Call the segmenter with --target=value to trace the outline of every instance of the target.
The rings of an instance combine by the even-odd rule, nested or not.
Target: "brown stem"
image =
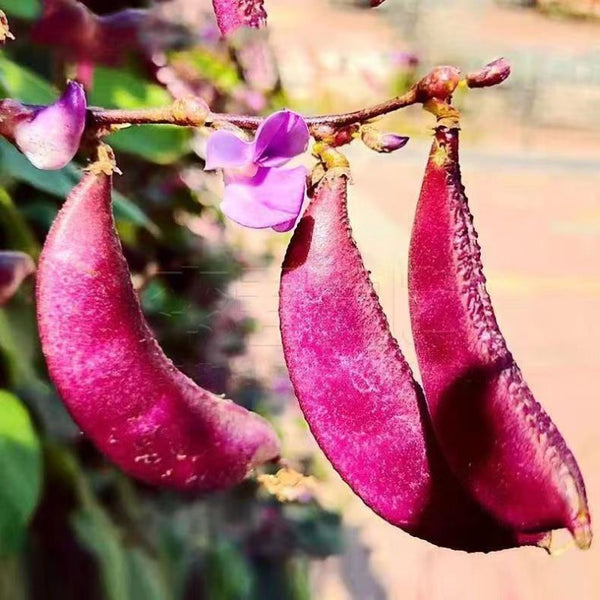
[[[306,122],[310,129],[314,129],[320,126],[327,125],[335,128],[339,128],[358,123],[363,123],[377,117],[414,104],[418,102],[417,96],[416,87],[412,87],[409,91],[402,95],[370,107],[351,112],[339,114],[315,116],[305,118]],[[225,121],[242,128],[252,130],[256,129],[264,119],[260,117],[214,113],[212,113],[206,122]]]
[[[107,109],[91,107],[88,110],[88,119],[90,124],[98,128],[115,125],[166,124],[185,126],[198,126],[205,123],[226,122],[247,130],[255,130],[264,121],[263,117],[217,113],[210,113],[204,120],[203,116],[180,110],[174,110],[172,105],[157,108],[125,110],[121,109]],[[312,131],[318,126],[327,125],[337,128],[357,123],[363,123],[377,117],[411,105],[418,102],[416,88],[412,88],[407,93],[371,107],[347,113],[309,117],[305,120]]]

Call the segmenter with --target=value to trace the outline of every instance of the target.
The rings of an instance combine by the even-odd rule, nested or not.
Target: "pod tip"
[[[572,525],[571,530],[574,540],[578,548],[585,550],[589,549],[591,545],[593,536],[591,527],[589,511],[586,509],[581,509],[578,513]]]

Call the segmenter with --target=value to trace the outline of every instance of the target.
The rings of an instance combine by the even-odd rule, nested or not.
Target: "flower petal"
[[[281,227],[285,226],[290,229],[300,213],[304,199],[306,184],[306,169],[302,166],[291,169],[278,169],[260,168],[254,177],[247,178],[237,177],[226,182],[225,196],[220,208],[224,214],[241,225],[252,228]]]
[[[251,164],[254,152],[254,143],[244,141],[232,132],[224,130],[220,130],[211,134],[207,141],[205,170],[211,170],[219,168],[233,168],[240,167]]]
[[[277,232],[286,232],[291,230],[294,226],[296,222],[296,218],[278,225],[273,226],[272,229]]]
[[[254,162],[265,167],[277,167],[284,164],[294,157],[306,151],[309,139],[309,130],[302,116],[289,110],[283,110],[272,114],[263,122],[256,133],[255,144]]]
[[[28,255],[22,252],[16,251],[0,251],[0,305],[6,303],[16,292],[25,278],[31,274],[36,270],[35,264],[32,258]]]
[[[15,142],[17,146],[37,168],[51,170],[60,169],[70,162],[78,150],[85,124],[87,103],[83,87],[78,83],[71,81],[62,96],[54,103],[48,106],[38,109],[33,119],[17,126],[15,130]]]

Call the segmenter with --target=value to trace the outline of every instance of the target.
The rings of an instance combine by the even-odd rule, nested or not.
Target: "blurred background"
[[[600,547],[581,553],[559,534],[551,557],[536,549],[519,549],[485,556],[442,550],[391,527],[365,507],[331,469],[307,430],[286,375],[277,324],[278,270],[289,236],[243,229],[224,219],[217,208],[222,190],[221,176],[203,171],[204,133],[168,127],[147,126],[123,130],[110,137],[123,173],[116,181],[115,208],[121,238],[146,314],[168,356],[199,383],[269,417],[282,435],[285,456],[294,468],[317,477],[318,487],[297,502],[281,503],[251,481],[227,493],[198,498],[147,488],[128,479],[99,456],[67,416],[46,374],[35,329],[33,283],[28,280],[0,314],[0,600],[483,600],[600,599]],[[3,95],[36,104],[54,100],[68,75],[85,80],[91,105],[127,108],[157,106],[190,92],[204,97],[214,110],[262,114],[286,106],[309,114],[352,110],[393,96],[437,64],[455,64],[467,71],[504,55],[513,65],[513,76],[499,88],[459,92],[454,101],[463,113],[462,169],[482,247],[490,291],[501,327],[528,381],[576,454],[587,484],[592,514],[600,501],[600,405],[598,398],[600,319],[600,0],[390,0],[372,10],[367,0],[267,0],[269,32],[243,32],[228,46],[219,38],[209,0],[174,0],[152,4],[131,0],[85,1],[98,15],[130,7],[150,8],[107,32],[101,48],[93,51],[81,22],[64,20],[60,27],[42,18],[39,0],[0,1],[17,38],[0,52],[0,85]],[[347,151],[354,175],[349,208],[355,235],[400,345],[415,366],[407,307],[406,264],[411,223],[429,147],[432,118],[415,107],[382,119],[379,127],[412,136],[407,148],[384,157],[355,142]],[[79,178],[84,159],[58,172],[39,172],[9,144],[0,139],[0,242],[3,249],[22,250],[37,258],[46,233],[64,197]],[[74,5],[70,0],[53,0],[45,5]]]

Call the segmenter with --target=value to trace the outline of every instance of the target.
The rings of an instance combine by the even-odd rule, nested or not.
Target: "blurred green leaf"
[[[24,103],[35,104],[47,104],[53,102],[58,96],[57,90],[48,82],[32,71],[12,61],[3,55],[0,55],[0,86],[5,96],[9,96]],[[23,0],[14,0],[20,2]]]
[[[290,504],[285,506],[284,513],[294,532],[299,546],[309,555],[323,558],[333,554],[337,554],[342,551],[343,543],[341,532],[341,518],[338,514],[313,505]]]
[[[32,20],[38,17],[41,12],[41,7],[38,0],[3,0],[2,5],[2,9],[10,16],[28,20]]]
[[[75,532],[80,542],[93,556],[98,564],[100,571],[105,600],[128,600],[127,566],[125,561],[126,557],[121,544],[119,533],[115,526],[100,505],[90,502],[75,514],[72,521]]]
[[[0,555],[16,551],[22,542],[27,525],[39,499],[41,484],[41,455],[39,442],[28,413],[18,398],[6,391],[0,389]]]
[[[124,70],[101,67],[97,67],[94,74],[94,83],[93,88],[89,95],[89,105],[100,106],[107,108],[117,108],[130,109],[142,107],[158,107],[169,103],[173,100],[165,89],[155,84],[146,81]]]
[[[170,125],[140,125],[121,130],[108,137],[108,143],[116,149],[125,152],[137,155],[151,162],[158,164],[169,164],[174,162],[190,151],[191,132],[184,128]]]
[[[125,548],[122,534],[112,521],[107,513],[93,496],[83,474],[80,470],[76,477],[79,481],[80,490],[84,486],[82,497],[83,506],[74,516],[72,521],[75,532],[80,542],[94,556],[99,568],[105,600],[173,600],[173,595],[168,589],[160,564],[139,547]]]
[[[173,100],[163,87],[146,81],[126,71],[99,67],[95,71],[93,88],[89,96],[89,104],[109,108],[132,109],[142,107],[155,107],[167,105]],[[119,150],[137,155],[157,164],[170,164],[190,151],[191,132],[184,128],[166,125],[142,125],[123,129],[111,135],[109,143]]]
[[[242,83],[236,66],[231,60],[224,57],[209,50],[201,48],[194,48],[192,49],[175,52],[170,55],[171,60],[174,64],[181,63],[188,67],[192,66],[202,78],[207,79],[223,92],[227,93],[232,91]]]
[[[37,189],[64,199],[81,178],[81,168],[71,164],[59,170],[51,171],[38,170],[32,163],[11,144],[5,140],[0,138],[0,171],[16,179],[27,183]],[[114,209],[116,218],[125,220],[139,226],[144,227],[156,235],[158,231],[157,227],[145,214],[141,209],[130,200],[115,190],[113,194]]]
[[[28,600],[28,576],[25,563],[20,555],[16,554],[12,554],[8,556],[0,558],[0,598],[12,600]]]
[[[288,597],[292,600],[311,600],[311,595],[308,563],[305,557],[295,557],[287,567]]]
[[[253,574],[243,554],[228,540],[221,538],[211,546],[206,557],[205,571],[207,590],[207,598],[218,600],[248,600],[251,596],[253,585]]]
[[[2,230],[3,238],[8,249],[19,250],[27,253],[36,259],[39,255],[40,247],[32,231],[27,222],[17,208],[8,193],[4,189],[0,188],[0,229]]]
[[[160,566],[157,561],[152,558],[138,548],[134,548],[126,551],[126,555],[128,571],[129,591],[129,600],[171,600],[174,596],[167,588],[165,581],[161,574]]]
[[[8,364],[11,385],[18,386],[37,378],[33,362],[37,356],[37,328],[35,320],[35,312],[31,303],[20,302],[12,302],[0,309],[0,346],[5,354]],[[19,335],[15,335],[15,331],[19,331]]]

